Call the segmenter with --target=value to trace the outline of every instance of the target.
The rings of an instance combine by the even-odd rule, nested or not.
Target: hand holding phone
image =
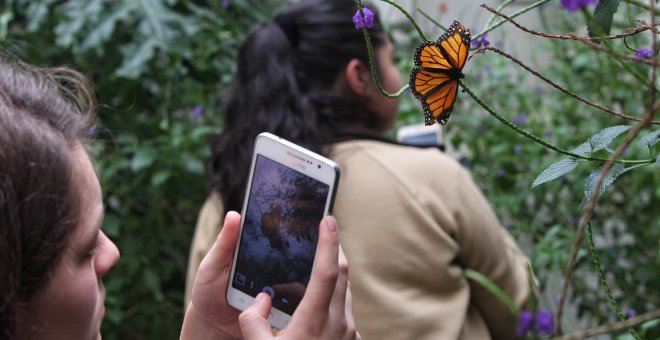
[[[246,339],[317,339],[321,340],[350,339],[361,339],[356,330],[352,313],[351,293],[348,287],[348,264],[344,255],[339,246],[338,242],[336,221],[331,217],[325,217],[321,223],[318,246],[311,279],[304,297],[287,327],[273,336],[270,325],[267,320],[271,307],[271,300],[268,294],[260,293],[250,307],[241,314],[240,320],[241,328]]]
[[[347,263],[338,246],[338,239],[336,223],[332,217],[327,217],[322,221],[319,232],[319,238],[313,271],[307,291],[289,325],[275,336],[273,336],[268,320],[271,305],[269,296],[264,295],[241,315],[239,324],[239,312],[227,304],[224,294],[217,294],[228,286],[228,276],[235,247],[238,239],[240,215],[235,212],[230,212],[226,215],[222,232],[201,264],[194,284],[191,302],[186,313],[180,339],[237,339],[244,338],[248,340],[283,339],[359,339],[352,316],[351,295],[347,285]]]
[[[262,292],[269,295],[273,308],[268,318],[273,327],[281,329],[287,325],[303,296],[311,275],[319,233],[318,226],[323,216],[330,213],[339,177],[339,166],[330,160],[269,133],[261,133],[256,140],[243,208],[240,233],[226,294],[228,304],[242,311],[248,308],[257,295]]]

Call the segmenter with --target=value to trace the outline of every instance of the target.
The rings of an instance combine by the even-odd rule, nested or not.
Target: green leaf
[[[1,14],[0,15],[0,41],[5,41],[8,35],[8,26],[14,17],[14,15],[12,11],[7,11]]]
[[[596,194],[598,198],[616,179],[620,175],[625,171],[625,166],[619,163],[615,163],[609,170],[605,177],[598,193]],[[603,165],[593,170],[588,176],[585,183],[584,203],[588,202],[591,198],[591,195],[594,189],[600,175]]]
[[[592,153],[593,149],[589,141],[583,143],[571,151],[573,153],[582,156],[586,156]]]
[[[579,162],[573,158],[567,158],[559,161],[551,165],[547,168],[536,178],[532,184],[532,188],[549,181],[553,180],[562,176],[570,172],[576,168]]]
[[[616,125],[618,126],[609,127],[602,130],[598,133],[590,138],[589,142],[593,148],[593,152],[604,149],[608,149],[611,143],[617,136],[626,131],[630,129],[633,126],[623,125]]]
[[[151,180],[151,184],[154,186],[158,186],[163,183],[171,176],[171,172],[166,170],[161,170],[152,176]]]
[[[595,9],[594,13],[593,22],[589,26],[589,37],[596,37],[604,35],[609,35],[611,30],[612,21],[613,17],[616,12],[618,8],[619,0],[600,0],[598,4]]]
[[[204,173],[204,165],[202,161],[188,153],[182,153],[181,156],[181,160],[186,170],[194,174],[200,174],[200,175]]]
[[[133,172],[137,172],[153,164],[155,157],[155,153],[151,150],[140,150],[136,152],[131,161],[131,169]]]
[[[147,62],[152,59],[156,47],[159,46],[159,42],[155,38],[151,38],[139,43],[134,43],[123,47],[121,50],[124,59],[120,67],[115,72],[116,76],[132,79],[136,79],[145,71]]]
[[[646,135],[640,139],[640,144],[645,146],[652,147],[657,143],[660,141],[660,130],[659,130],[646,134]]]
[[[493,282],[481,273],[474,271],[470,269],[466,269],[464,272],[465,277],[476,282],[489,291],[508,308],[511,313],[516,316],[520,315],[520,311],[510,297],[503,291]]]
[[[104,219],[103,224],[103,230],[107,235],[111,237],[118,238],[120,235],[120,223],[118,218],[113,214],[107,214]]]
[[[76,37],[80,32],[84,30],[85,23],[89,22],[93,22],[98,19],[99,14],[103,9],[103,5],[102,0],[93,0],[89,1],[85,0],[79,0],[75,1],[70,1],[61,6],[67,20],[62,20],[55,28],[57,46],[68,48],[76,41]]]
[[[30,32],[36,32],[41,26],[41,25],[48,14],[50,6],[55,0],[41,0],[43,1],[34,2],[30,3],[27,12],[31,14],[28,19],[29,21],[27,29]]]
[[[116,24],[119,21],[126,18],[134,8],[131,6],[123,5],[99,22],[86,36],[81,44],[81,48],[85,50],[101,46],[104,43],[109,40],[114,32]],[[135,3],[129,2],[130,5]]]
[[[161,287],[161,283],[159,277],[150,269],[145,269],[143,273],[143,280],[145,287],[149,289],[152,293],[157,301],[163,301],[164,297],[162,293]]]

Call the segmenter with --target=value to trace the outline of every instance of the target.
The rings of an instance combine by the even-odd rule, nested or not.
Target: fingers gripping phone
[[[281,329],[286,326],[303,296],[311,274],[318,238],[318,226],[323,217],[331,212],[340,172],[339,166],[333,161],[269,133],[262,133],[256,139],[252,161],[241,218],[241,229],[229,279],[227,298],[228,304],[242,311],[249,307],[258,293],[265,292],[270,295],[273,307],[269,320],[273,327]]]

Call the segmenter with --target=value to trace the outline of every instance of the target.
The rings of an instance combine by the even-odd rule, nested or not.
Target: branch
[[[490,50],[507,58],[516,63],[532,74],[544,81],[565,94],[588,105],[611,114],[626,119],[640,122],[642,119],[623,113],[618,112],[614,110],[590,101],[579,96],[565,89],[526,65],[522,62],[514,57],[499,49],[489,46],[482,46],[473,53],[470,57],[470,59],[483,50]],[[652,121],[651,124],[660,125],[660,121]]]
[[[550,34],[532,30],[518,23],[510,17],[484,4],[480,6],[492,13],[505,19],[520,29],[531,34],[547,38],[565,40],[572,40],[579,41],[595,49],[611,53],[611,51],[593,42],[595,41],[610,40],[623,38],[634,35],[647,30],[656,31],[655,27],[660,26],[660,23],[656,23],[651,25],[647,24],[640,27],[626,29],[624,34],[622,34],[598,37],[584,37],[573,34],[565,35]],[[653,60],[641,59],[642,60],[623,54],[619,54],[620,57],[625,59],[644,64],[654,65],[659,64]]]
[[[625,320],[603,325],[586,330],[576,332],[562,336],[552,338],[552,340],[574,340],[583,339],[595,336],[614,332],[639,325],[648,321],[660,318],[660,309],[637,316]]]
[[[642,128],[648,125],[653,117],[655,112],[660,109],[660,101],[658,101],[651,107],[650,107],[644,120],[634,126],[627,135],[623,143],[619,146],[611,157],[604,165],[601,171],[597,182],[592,192],[587,208],[583,214],[579,226],[575,241],[572,248],[572,254],[565,275],[560,297],[559,304],[556,315],[557,322],[555,328],[555,333],[560,333],[561,329],[561,320],[564,303],[571,277],[573,272],[581,242],[584,236],[585,228],[587,224],[590,220],[597,201],[598,194],[607,173],[620,155],[627,148],[630,143],[637,135]],[[653,88],[651,92],[654,99],[655,88]],[[651,82],[656,82],[653,78]],[[655,72],[652,73],[655,77]]]

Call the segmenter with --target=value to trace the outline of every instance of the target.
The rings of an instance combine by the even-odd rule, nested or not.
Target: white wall
[[[471,1],[449,0],[401,0],[396,1],[415,18],[429,40],[436,40],[443,31],[437,27],[415,9],[419,8],[446,27],[456,20],[460,22],[466,27],[470,29],[473,36],[481,32],[492,14],[479,5],[485,4],[495,9],[502,1],[489,0]],[[527,63],[538,62],[537,67],[548,61],[543,59],[543,54],[534,53],[539,45],[547,40],[522,31],[508,22],[488,34],[488,40],[497,47],[502,49]],[[384,20],[388,22],[395,21],[407,20],[401,12],[393,6],[385,2],[377,0],[371,0],[378,8]],[[539,8],[530,11],[514,19],[524,26],[536,30],[542,30],[539,17]],[[511,14],[525,7],[535,1],[516,1],[505,8],[502,13]],[[559,8],[559,1],[546,3],[542,10],[555,15],[566,15],[566,12]],[[441,6],[445,6],[447,11],[441,12]]]

